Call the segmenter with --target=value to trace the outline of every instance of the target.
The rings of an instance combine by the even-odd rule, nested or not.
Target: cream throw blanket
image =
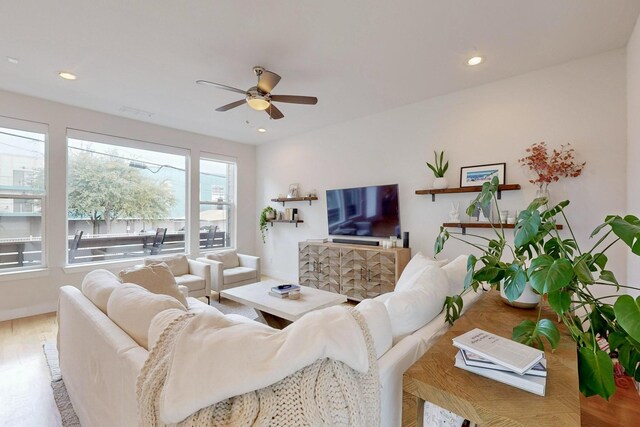
[[[235,322],[222,315],[207,313],[183,315],[174,320],[164,331],[151,351],[138,379],[137,389],[139,425],[146,426],[380,426],[379,376],[373,341],[366,323],[359,312],[342,307],[333,307],[313,312],[281,331],[253,322]],[[209,359],[226,360],[226,364],[212,365]],[[184,351],[184,342],[191,342],[190,351]],[[243,381],[230,381],[235,376]],[[213,357],[212,349],[220,358]],[[194,346],[194,339],[201,343]]]

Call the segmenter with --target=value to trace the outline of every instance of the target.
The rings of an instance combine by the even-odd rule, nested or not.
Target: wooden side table
[[[422,425],[425,400],[457,414],[484,427],[492,425],[509,426],[580,426],[580,405],[576,346],[564,326],[560,323],[561,339],[558,348],[553,354],[548,347],[545,352],[548,368],[546,396],[542,397],[455,367],[454,359],[458,349],[452,345],[452,338],[477,327],[510,339],[513,327],[527,319],[536,321],[538,310],[526,310],[510,307],[503,303],[498,292],[491,290],[463,315],[428,352],[405,372],[403,379],[403,426]],[[556,321],[558,317],[549,310],[543,310],[543,316]]]

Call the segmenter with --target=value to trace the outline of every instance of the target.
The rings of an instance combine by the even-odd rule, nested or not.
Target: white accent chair
[[[234,249],[230,250],[217,251],[206,255],[205,257],[197,258],[197,261],[211,265],[211,286],[214,291],[218,292],[218,302],[221,298],[220,293],[222,290],[248,284],[259,282],[261,275],[260,258],[254,256],[239,254]]]
[[[189,259],[184,255],[166,255],[164,256],[157,256],[145,258],[144,265],[158,264],[163,262],[167,264],[172,273],[179,288],[183,291],[182,285],[188,289],[188,297],[206,297],[210,302],[211,290],[211,264]]]

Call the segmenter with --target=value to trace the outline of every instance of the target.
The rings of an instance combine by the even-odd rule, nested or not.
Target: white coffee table
[[[221,296],[254,308],[265,322],[272,327],[282,329],[301,317],[308,312],[340,304],[347,301],[346,296],[339,294],[307,287],[301,287],[301,294],[299,299],[291,300],[284,298],[280,298],[269,295],[269,290],[273,287],[284,283],[272,280],[268,280],[221,291]]]

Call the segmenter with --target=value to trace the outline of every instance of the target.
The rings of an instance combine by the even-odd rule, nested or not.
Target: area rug
[[[258,315],[255,309],[237,302],[224,298],[221,299],[221,303],[219,303],[216,297],[212,297],[209,305],[219,310],[225,314],[238,314],[253,320],[258,320]],[[200,300],[206,302],[205,298]]]
[[[43,345],[43,349],[46,360],[50,370],[51,378],[51,386],[53,390],[54,399],[60,414],[61,422],[63,427],[80,427],[81,425],[69,398],[65,385],[60,372],[58,352],[55,343],[45,342]]]

